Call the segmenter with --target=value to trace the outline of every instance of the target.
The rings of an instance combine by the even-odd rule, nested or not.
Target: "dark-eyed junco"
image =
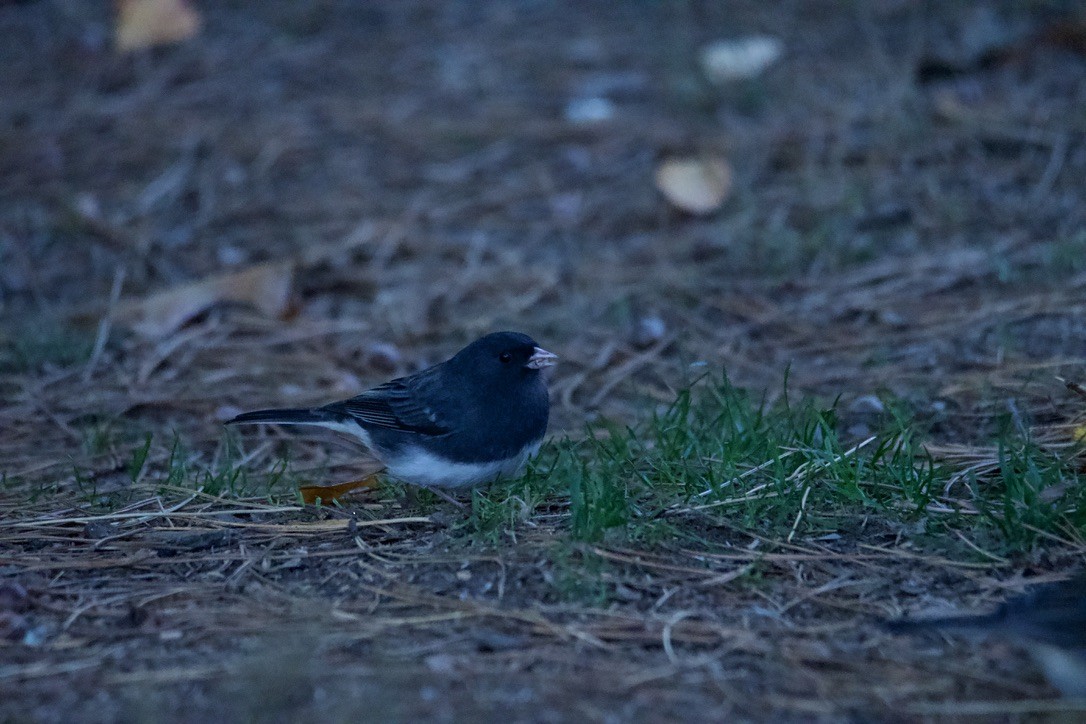
[[[349,399],[312,409],[274,409],[243,413],[226,424],[265,423],[292,425],[314,425],[346,433],[360,439],[386,467],[388,474],[402,481],[427,488],[460,489],[516,475],[539,449],[549,420],[549,395],[541,370],[554,364],[557,356],[541,348],[527,335],[514,332],[497,332],[476,340],[450,359],[410,376],[396,379]]]
[[[927,619],[903,619],[885,622],[886,629],[896,633],[912,633],[935,629],[966,633],[997,636],[1020,644],[1033,656],[1053,686],[1067,697],[1086,697],[1086,573],[1061,582],[1039,586],[1027,594],[1008,600],[992,613]]]

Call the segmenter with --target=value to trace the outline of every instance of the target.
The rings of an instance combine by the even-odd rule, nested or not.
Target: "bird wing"
[[[321,408],[335,413],[346,415],[366,425],[439,437],[452,431],[452,426],[443,420],[435,406],[436,399],[442,395],[441,377],[437,368],[431,368],[412,376],[392,380],[350,399]]]

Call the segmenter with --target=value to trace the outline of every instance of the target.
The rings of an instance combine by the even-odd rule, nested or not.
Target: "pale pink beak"
[[[556,363],[558,356],[539,347],[533,349],[533,353],[525,365],[527,368],[537,370],[552,366]]]

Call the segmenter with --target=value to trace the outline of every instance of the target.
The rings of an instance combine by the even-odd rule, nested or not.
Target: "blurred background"
[[[121,319],[147,339],[161,339],[231,301],[254,306],[280,335],[291,328],[319,364],[291,367],[290,377],[303,390],[317,390],[328,370],[378,377],[437,359],[485,330],[518,327],[565,352],[567,376],[557,382],[568,420],[607,402],[608,369],[633,363],[623,380],[661,391],[679,381],[669,363],[705,360],[747,383],[776,381],[787,364],[802,385],[899,385],[902,395],[932,383],[931,370],[955,374],[1012,358],[1083,357],[1085,333],[1068,303],[1022,297],[1043,288],[1066,293],[1083,266],[1083,28],[1077,3],[782,2],[557,3],[553,2],[121,2],[116,13],[104,4],[37,1],[2,6],[0,315],[64,337],[73,318],[94,329],[114,295]],[[267,384],[266,357],[247,359],[235,340],[215,357],[237,398],[240,384]],[[158,363],[181,377],[192,370],[183,344]],[[34,357],[33,343],[7,337],[5,358]],[[152,296],[188,284],[174,299]],[[350,329],[319,331],[332,320]]]
[[[552,381],[553,432],[579,434],[586,421],[643,419],[708,370],[777,398],[784,378],[800,393],[840,399],[846,435],[861,440],[886,393],[903,401],[941,445],[988,442],[998,419],[1039,408],[1041,419],[1063,420],[1082,405],[1055,377],[1078,378],[1086,355],[1086,17],[1076,1],[672,1],[198,0],[25,1],[0,4],[0,471],[18,480],[69,475],[73,465],[92,469],[102,490],[125,484],[131,449],[154,431],[143,454],[151,465],[172,466],[170,431],[203,466],[221,454],[221,422],[244,408],[324,403],[440,360],[484,331],[524,330],[563,358]],[[679,667],[690,690],[663,703],[652,685],[620,703],[626,713],[702,711],[726,677]],[[536,694],[503,703],[525,713],[565,686],[613,685],[606,656],[551,667]],[[750,676],[765,700],[847,685],[803,673],[777,689],[767,682],[798,661],[822,660],[820,644],[808,642]],[[442,658],[422,669],[446,682],[404,711],[434,713],[461,671]],[[351,465],[320,443],[294,443],[294,464],[310,471]],[[250,450],[246,465],[274,472],[284,449],[279,438]],[[945,673],[929,694],[984,690]],[[781,712],[799,718],[841,712],[809,703]],[[757,670],[764,651],[748,641],[742,664]],[[766,712],[754,701],[719,713]],[[876,704],[857,688],[853,712]],[[645,667],[677,663],[671,650]],[[30,698],[59,696],[43,684]],[[1044,691],[1035,679],[1017,693]],[[714,632],[690,639],[706,647]]]

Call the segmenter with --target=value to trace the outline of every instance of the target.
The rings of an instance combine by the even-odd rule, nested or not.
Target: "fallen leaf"
[[[333,485],[308,485],[299,487],[299,491],[305,504],[316,504],[318,499],[324,504],[330,503],[351,492],[360,488],[375,489],[378,485],[376,473],[363,478]]]
[[[780,57],[783,49],[782,43],[776,38],[768,36],[752,36],[742,38],[716,41],[703,48],[700,55],[701,66],[705,75],[711,82],[722,84],[757,76]]]
[[[218,303],[229,302],[251,305],[268,316],[279,316],[286,311],[290,295],[293,265],[289,262],[260,264],[239,272],[213,277],[196,282],[180,285],[144,298],[123,303],[118,310],[118,321],[129,326],[146,337],[159,338],[169,335],[197,315]]]
[[[116,25],[115,48],[121,52],[136,50],[157,45],[179,42],[194,36],[199,32],[202,22],[199,12],[185,0],[116,0]]]
[[[706,214],[717,210],[728,196],[732,186],[732,174],[729,164],[720,157],[668,158],[658,166],[655,175],[656,187],[672,205],[684,211],[694,214]]]

